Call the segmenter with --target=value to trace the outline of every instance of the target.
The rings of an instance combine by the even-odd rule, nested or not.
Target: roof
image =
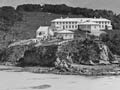
[[[99,25],[99,24],[94,22],[88,21],[89,22],[84,22],[78,24],[80,25]]]
[[[37,30],[37,32],[42,31],[47,31],[49,28],[49,26],[40,26]]]
[[[83,20],[88,20],[88,18],[57,18],[59,19],[55,19],[50,22],[57,22],[60,21],[58,22],[62,21],[60,22],[69,21],[74,21],[79,22]]]
[[[111,21],[111,20],[104,18],[92,18],[91,21]]]
[[[64,22],[69,21],[73,21],[76,22],[74,21],[79,22],[83,22],[88,20],[93,21],[111,21],[105,18],[57,18],[59,19],[55,19],[50,22],[62,22],[66,21]]]
[[[74,32],[67,30],[64,30],[56,32],[59,33],[70,34],[74,33]]]

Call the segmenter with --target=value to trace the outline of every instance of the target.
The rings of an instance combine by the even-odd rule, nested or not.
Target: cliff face
[[[109,49],[105,44],[96,42],[91,40],[85,40],[81,41],[77,40],[73,40],[73,41],[67,43],[60,46],[59,47],[57,54],[58,57],[62,60],[66,60],[67,62],[71,62],[71,58],[72,60],[72,62],[78,64],[84,64],[89,65],[89,64],[93,65],[100,64],[111,64],[113,60],[114,61],[115,60],[114,56]],[[67,58],[70,57],[69,59]]]
[[[66,42],[61,44],[60,46],[51,44],[47,45],[48,44],[44,45],[42,42],[39,46],[35,46],[40,42],[35,42],[34,38],[33,40],[25,40],[13,43],[14,44],[9,45],[9,47],[2,52],[1,53],[1,61],[10,62],[16,65],[32,65],[47,66],[64,67],[67,69],[74,63],[77,64],[93,65],[106,64],[111,64],[115,59],[114,57],[107,46],[104,44],[97,43],[93,41],[88,40],[78,41],[75,40]]]

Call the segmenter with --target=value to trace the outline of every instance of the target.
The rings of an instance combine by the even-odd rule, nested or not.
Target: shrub
[[[33,49],[27,50],[24,52],[24,57],[21,58],[19,63],[22,65],[35,65],[46,66],[50,66],[48,67],[53,66],[54,66],[54,63],[56,59],[56,54],[57,48],[56,44],[55,46],[53,45],[49,46],[45,46],[35,47],[31,48]]]
[[[58,51],[57,54],[58,57],[62,57],[63,59],[67,60],[67,56],[70,55],[71,56],[74,63],[81,64],[79,63],[84,64],[90,64],[91,59],[93,62],[98,62],[99,58],[100,48],[99,50],[98,44],[91,40],[86,40],[88,39],[81,41],[83,40],[75,40],[71,41],[66,44],[61,46]]]

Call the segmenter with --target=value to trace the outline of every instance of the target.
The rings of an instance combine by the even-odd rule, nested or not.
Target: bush
[[[57,46],[52,45],[54,46],[50,45],[52,46],[47,46],[33,47],[32,49],[28,50],[27,49],[24,53],[24,57],[21,58],[19,62],[21,65],[35,65],[46,66],[51,67],[49,66],[54,66],[54,63],[56,59],[56,56]]]
[[[57,54],[58,57],[62,57],[62,59],[67,60],[67,56],[73,57],[72,58],[73,62],[78,64],[82,63],[80,64],[90,64],[91,59],[93,62],[98,62],[99,58],[100,48],[99,50],[98,44],[91,40],[87,40],[87,39],[82,41],[81,40],[77,40],[71,41],[66,44],[61,46],[58,51]]]
[[[119,34],[114,34],[111,38],[111,35],[109,34],[105,34],[107,35],[101,35],[101,39],[105,44],[106,42],[106,44],[109,48],[112,53],[115,54],[120,55],[120,39],[118,35]]]

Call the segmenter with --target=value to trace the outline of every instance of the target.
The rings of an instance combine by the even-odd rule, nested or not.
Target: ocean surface
[[[20,72],[6,71],[2,70],[4,71],[0,71],[0,90],[120,90],[120,76],[109,76],[93,77],[80,76],[68,75],[63,75],[47,74],[39,74],[27,72]]]

